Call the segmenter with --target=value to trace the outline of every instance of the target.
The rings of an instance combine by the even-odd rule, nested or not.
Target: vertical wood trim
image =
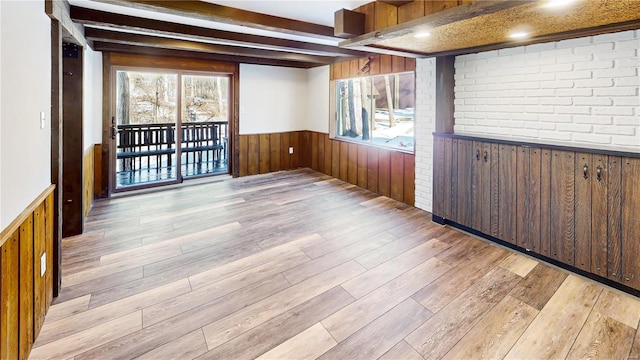
[[[457,200],[456,207],[457,211],[455,221],[462,225],[472,227],[472,214],[473,210],[472,203],[472,170],[473,162],[475,161],[473,149],[473,142],[468,140],[458,140],[457,153],[456,173],[457,181]]]
[[[239,139],[238,174],[240,176],[248,176],[248,136],[244,135],[239,135]]]
[[[517,175],[517,150],[515,146],[509,145],[500,145],[499,150],[499,237],[503,240],[516,245],[516,234],[517,230],[516,221],[516,215],[513,211],[514,204],[517,204],[517,189],[514,180]]]
[[[378,154],[378,194],[385,196],[390,197],[391,185],[391,180],[390,176],[391,166],[390,164],[391,158],[389,150],[379,149]]]
[[[495,144],[491,144],[491,147],[489,155],[490,169],[491,174],[490,179],[490,198],[491,207],[490,211],[491,223],[490,235],[497,237],[499,233],[499,221],[500,211],[499,207],[500,203],[499,194],[499,172],[500,166],[499,145]]]
[[[404,173],[403,196],[403,202],[414,207],[415,203],[415,155],[411,154],[403,154],[404,160]]]
[[[299,137],[299,148],[301,149],[300,158],[298,166],[300,167],[304,167],[311,168],[312,159],[311,138],[311,131],[298,131]]]
[[[352,143],[348,143],[348,151],[347,176],[348,182],[352,184],[357,185],[358,181],[358,144]]]
[[[592,202],[591,207],[591,266],[590,271],[602,277],[607,277],[607,240],[608,236],[607,227],[608,222],[607,219],[608,215],[607,211],[608,205],[608,181],[609,177],[608,164],[608,155],[593,154],[592,162],[595,173],[600,166],[601,172],[601,180],[592,180],[591,185],[591,198]]]
[[[432,213],[437,216],[444,218],[446,218],[444,210],[445,167],[445,156],[445,139],[441,137],[435,136],[433,144],[434,147],[433,152],[433,180]]]
[[[379,193],[378,183],[379,175],[378,171],[379,161],[379,149],[371,147],[367,152],[367,189],[375,193]]]
[[[593,162],[591,154],[585,153],[575,153],[575,172],[574,176],[575,196],[575,214],[574,219],[575,225],[575,266],[581,270],[590,271],[591,265],[591,241],[592,215],[591,211],[592,207],[591,188],[591,184],[595,175],[595,167],[591,166]],[[587,166],[587,178],[585,179],[583,175],[583,166]]]
[[[16,230],[11,236],[1,247],[2,258],[0,262],[1,268],[1,289],[0,296],[1,306],[0,311],[2,314],[0,329],[1,349],[0,358],[5,359],[15,359],[19,358],[19,300],[19,260],[20,256],[19,243],[19,230]]]
[[[608,212],[607,227],[607,270],[608,278],[617,282],[622,282],[622,193],[622,158],[615,156],[609,156],[608,175],[607,214]]]
[[[260,143],[259,145],[260,140],[259,135],[253,134],[248,135],[248,146],[247,150],[248,162],[248,175],[255,175],[259,173],[259,153]]]
[[[385,54],[383,55],[379,55],[380,63],[380,74],[387,74],[392,72],[392,64],[391,55],[387,55]]]
[[[311,140],[311,162],[310,167],[314,170],[319,171],[319,160],[318,162],[320,150],[319,141],[319,137],[317,132],[313,132],[310,134]]]
[[[300,136],[299,132],[290,132],[290,146],[293,146],[294,150],[293,154],[289,154],[290,160],[290,169],[297,169],[300,165],[301,156],[303,151],[300,145]]]
[[[343,79],[350,78],[351,76],[350,72],[351,70],[350,61],[345,61],[341,63],[340,64],[342,69],[341,70],[341,78]]]
[[[290,144],[290,133],[281,133],[280,146],[280,170],[287,170],[291,168],[290,161],[291,160],[288,151]]]
[[[340,150],[339,155],[339,179],[343,180],[348,182],[348,163],[349,143],[340,141],[339,144]]]
[[[455,56],[441,56],[436,58],[436,105],[435,116],[436,118],[435,131],[445,133],[453,133],[454,127],[454,78],[455,70],[454,68]]]
[[[405,57],[405,71],[415,71],[416,69],[416,59],[407,57],[406,59]]]
[[[365,146],[359,145],[357,151],[357,157],[358,155],[357,164],[357,186],[367,189],[368,165],[368,151],[369,147]]]
[[[50,270],[55,268],[53,265],[54,261],[54,256],[49,256],[55,253],[54,250],[53,225],[55,224],[54,219],[54,198],[53,193],[50,193],[44,203],[44,212],[45,250],[47,254],[46,259],[46,269],[50,269],[45,272],[45,313],[47,312],[52,302],[54,292],[55,272]]]
[[[281,146],[280,142],[281,140],[281,133],[274,133],[269,135],[269,142],[270,156],[269,154],[270,171],[272,172],[281,171],[281,166],[280,160]]]
[[[33,276],[34,288],[34,335],[36,338],[44,322],[46,311],[46,279],[40,276],[41,272],[40,260],[42,255],[47,251],[46,244],[46,234],[45,225],[46,227],[45,203],[43,202],[34,210],[34,272]]]
[[[325,135],[321,133],[317,133],[318,150],[317,155],[317,168],[316,170],[320,172],[325,173],[325,158],[326,154],[325,141]]]
[[[340,178],[340,142],[335,140],[331,140],[331,146],[332,150],[331,155],[332,155],[331,176],[332,176],[336,178]]]
[[[396,6],[381,2],[374,2],[374,15],[375,17],[374,30],[380,30],[389,27],[398,23],[398,9]]]
[[[529,212],[530,216],[529,221],[529,233],[531,250],[540,253],[541,229],[541,165],[541,149],[537,148],[530,148],[530,177],[529,182],[530,186],[529,199]]]
[[[270,173],[270,134],[259,134],[259,153],[258,157],[259,165],[259,173],[261,174]]]
[[[451,139],[451,148],[450,169],[450,173],[448,179],[450,179],[450,202],[449,200],[450,207],[449,211],[450,219],[454,221],[457,221],[458,182],[459,180],[457,175],[458,153],[458,139]]]
[[[480,187],[480,200],[482,204],[480,207],[481,215],[480,228],[483,233],[487,234],[491,234],[491,213],[492,215],[491,201],[491,143],[483,143],[481,150],[481,173],[482,171]]]
[[[540,251],[543,256],[551,257],[551,243],[550,239],[551,235],[550,229],[551,225],[551,167],[552,163],[551,154],[551,150],[545,149],[541,149],[541,170],[540,199],[541,217],[540,221],[541,231]]]
[[[452,164],[453,154],[453,140],[450,138],[444,138],[444,157],[443,161],[444,181],[442,190],[443,214],[443,218],[448,219],[452,219],[451,209],[452,205],[452,170],[453,162]]]
[[[53,234],[55,246],[55,254],[50,255],[56,259],[54,270],[54,287],[53,291],[57,296],[61,288],[61,258],[59,251],[62,245],[62,186],[63,182],[62,175],[62,160],[63,156],[62,139],[63,132],[62,109],[62,88],[63,84],[62,57],[62,27],[58,20],[51,20],[51,97],[51,183],[55,186],[54,199],[55,204],[53,218],[55,222],[53,226]],[[106,86],[110,86],[108,75],[109,71],[104,69],[104,66],[108,66],[108,56],[103,54],[103,92]],[[109,187],[108,176],[102,178],[102,197],[107,196]],[[109,164],[103,149],[103,174],[108,174],[108,168]],[[105,111],[110,111],[109,107],[105,109],[105,105],[110,106],[108,100],[103,97],[103,124],[105,120]],[[108,127],[103,126],[103,140],[108,133]]]
[[[229,153],[231,166],[230,173],[233,177],[238,177],[239,175],[240,148],[239,141],[240,136],[239,132],[240,126],[239,127],[240,95],[240,79],[239,72],[240,64],[235,62],[233,69],[233,74],[231,75],[230,84],[233,84],[233,88],[230,89],[233,96],[233,116],[230,121],[229,128],[231,135],[229,139],[228,149]]]
[[[327,133],[326,135],[323,135],[324,147],[324,173],[328,175],[332,175],[332,141]]]
[[[94,179],[93,184],[94,182],[93,195],[94,199],[99,198],[101,193],[101,184],[103,176],[102,167],[102,144],[95,144],[93,153],[94,157],[93,162],[94,160],[94,173],[93,175]]]
[[[526,147],[519,147],[517,150],[517,173],[516,182],[517,192],[516,215],[516,241],[517,245],[526,249],[531,249],[530,238],[530,222],[531,218],[530,203],[530,148]]]
[[[370,64],[369,76],[370,75],[379,75],[380,73],[381,64],[380,55],[374,55],[376,56],[372,56],[372,60]]]
[[[34,256],[34,231],[33,213],[23,223],[20,227],[19,240],[19,257],[20,273],[19,277],[20,281],[20,300],[19,309],[20,313],[19,324],[19,346],[21,359],[26,359],[32,347],[34,339],[33,327],[34,319],[34,290],[33,286],[34,268],[34,263],[36,260]]]
[[[83,157],[83,216],[86,218],[90,210],[93,203],[94,197],[94,154],[95,148],[92,144],[85,153]]]
[[[404,169],[404,154],[400,152],[392,151],[390,159],[390,197],[395,200],[402,202],[404,199],[404,176],[405,172]]]
[[[403,57],[396,56],[392,56],[392,72],[404,72],[406,68],[405,65],[405,58]]]
[[[482,155],[483,147],[483,142],[473,141],[472,146],[472,163],[470,168],[471,170],[471,196],[469,200],[471,209],[471,226],[476,229],[482,230],[483,205],[482,198],[483,170],[482,172],[483,164],[484,164]]]
[[[398,24],[400,24],[411,20],[416,19],[425,15],[424,10],[424,0],[415,0],[411,2],[398,7]]]

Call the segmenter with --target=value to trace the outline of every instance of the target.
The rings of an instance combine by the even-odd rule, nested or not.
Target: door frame
[[[173,71],[181,71],[185,73],[202,73],[217,74],[229,76],[230,95],[229,102],[229,114],[228,173],[235,177],[239,175],[238,171],[239,111],[239,64],[235,63],[212,61],[187,58],[160,57],[141,54],[130,54],[111,52],[103,52],[103,99],[102,134],[102,165],[101,169],[103,176],[99,179],[100,197],[110,197],[113,193],[111,185],[112,181],[110,174],[113,161],[111,154],[115,154],[111,148],[111,122],[114,106],[112,105],[115,101],[112,91],[112,67],[127,67],[153,69],[161,69]]]

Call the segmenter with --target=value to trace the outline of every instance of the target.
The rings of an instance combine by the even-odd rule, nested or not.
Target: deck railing
[[[174,123],[157,123],[153,124],[117,125],[117,148],[118,172],[133,175],[143,170],[160,172],[172,169],[176,164],[177,136]],[[217,121],[213,122],[186,122],[181,125],[180,139],[181,161],[183,176],[199,175],[209,173],[213,169],[226,168],[227,150],[228,122]]]

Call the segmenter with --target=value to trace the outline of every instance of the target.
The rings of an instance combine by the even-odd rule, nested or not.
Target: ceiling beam
[[[357,58],[369,56],[369,53],[333,46],[255,35],[245,34],[161,21],[94,10],[75,6],[71,6],[71,19],[76,23],[88,26],[99,26],[127,30],[142,31],[165,35],[185,37],[195,39],[224,42],[233,45],[258,46],[274,50],[286,51],[328,56],[352,57]]]
[[[102,2],[168,14],[188,17],[234,25],[244,26],[263,30],[280,32],[295,35],[327,39],[335,40],[333,27],[253,12],[226,6],[201,1],[185,0],[168,0],[164,1],[150,0],[95,0]]]
[[[198,52],[206,52],[233,56],[252,57],[270,59],[277,59],[309,63],[320,65],[325,65],[333,63],[336,59],[333,57],[319,56],[305,54],[291,53],[269,50],[207,43],[169,38],[113,31],[90,28],[85,28],[85,35],[88,40],[121,44],[134,45],[139,45],[150,47]]]
[[[104,52],[112,52],[129,54],[173,57],[189,59],[196,59],[216,61],[262,65],[279,66],[297,68],[310,68],[320,65],[311,63],[273,59],[238,56],[181,50],[166,49],[155,47],[141,46],[94,41],[94,50]]]

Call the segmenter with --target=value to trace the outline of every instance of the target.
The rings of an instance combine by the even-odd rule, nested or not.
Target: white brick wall
[[[640,30],[609,34],[458,56],[455,63],[456,70],[455,103],[455,132],[521,138],[570,142],[579,146],[584,144],[623,147],[640,153]]]
[[[433,138],[432,134],[435,129],[435,58],[428,59],[417,59],[416,66],[416,104],[415,129],[415,206],[421,209],[428,211],[432,211],[432,204]]]

